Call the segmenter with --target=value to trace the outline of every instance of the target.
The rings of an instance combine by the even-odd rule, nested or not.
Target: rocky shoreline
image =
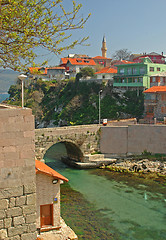
[[[131,158],[128,158],[124,159],[117,159],[117,161],[116,162],[111,164],[112,165],[104,166],[103,164],[102,168],[106,168],[112,170],[110,171],[120,172],[139,173],[156,173],[157,175],[166,177],[166,161],[153,160],[145,159],[138,160]]]

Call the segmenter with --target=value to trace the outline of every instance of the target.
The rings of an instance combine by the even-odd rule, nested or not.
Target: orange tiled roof
[[[154,86],[144,91],[144,93],[151,93],[162,92],[166,92],[166,86]]]
[[[136,62],[129,61],[125,60],[116,60],[112,62],[113,63],[111,64],[116,66],[117,65],[130,64],[136,64]]]
[[[111,58],[107,58],[102,56],[95,56],[97,57],[93,57],[93,59],[104,59],[102,60],[106,59],[110,59]]]
[[[42,74],[47,74],[47,69],[45,68],[44,67],[43,70],[40,69],[43,69],[41,67],[29,67],[29,70],[31,74],[33,74],[37,73],[35,74],[39,73],[40,72],[41,75]],[[39,71],[41,70],[41,71],[42,72]]]
[[[94,60],[93,59],[89,59],[75,58],[69,58],[68,62],[69,61],[72,65],[80,65],[91,66],[95,66],[96,64]]]
[[[48,166],[44,163],[38,160],[35,160],[35,168],[36,174],[41,173],[51,176],[55,177],[56,179],[60,179],[65,181],[68,182],[68,179],[63,176]]]
[[[30,67],[29,70],[31,74],[35,74],[36,73],[37,74],[38,73],[42,75],[47,74],[47,71],[50,69],[54,70],[55,68],[55,70],[58,69],[56,70],[61,69],[65,69],[65,67],[59,66],[55,67],[50,67],[46,68],[38,67]]]
[[[115,67],[106,67],[104,68],[103,68],[99,71],[94,74],[108,73],[117,73],[117,68]]]
[[[67,63],[70,58],[61,58],[62,64],[67,64]]]

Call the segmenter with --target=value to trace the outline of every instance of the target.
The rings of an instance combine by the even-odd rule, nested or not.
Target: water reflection
[[[154,185],[146,185],[143,179],[141,183],[134,178],[129,178],[126,176],[121,177],[110,172],[102,170],[78,170],[69,168],[59,160],[61,154],[66,154],[64,144],[58,144],[57,146],[50,149],[45,156],[46,163],[69,179],[69,183],[72,188],[80,192],[85,198],[85,199],[94,204],[95,208],[103,214],[105,218],[109,219],[110,225],[112,227],[111,231],[115,231],[119,233],[119,239],[131,239],[135,240],[140,239],[148,240],[153,239],[155,240],[166,239],[165,219],[166,217],[166,190],[161,187],[162,191],[160,191],[160,184],[157,189]]]

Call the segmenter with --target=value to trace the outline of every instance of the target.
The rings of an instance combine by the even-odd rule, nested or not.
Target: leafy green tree
[[[72,37],[71,30],[83,28],[84,25],[90,15],[85,18],[78,16],[82,5],[80,4],[76,4],[76,1],[72,1],[72,9],[67,11],[65,9],[64,4],[64,0],[0,0],[0,67],[6,68],[8,67],[15,70],[19,70],[26,69],[29,65],[33,65],[38,55],[36,49],[37,48],[41,48],[58,55],[64,50],[68,50],[78,44],[82,44],[87,38],[85,38],[69,43],[69,39]]]
[[[96,75],[94,75],[95,71],[93,68],[89,67],[85,67],[81,69],[80,72],[81,76],[84,78],[89,77],[87,76],[92,77]]]

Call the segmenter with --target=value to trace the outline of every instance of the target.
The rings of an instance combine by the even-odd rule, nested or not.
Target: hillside
[[[136,91],[127,91],[123,94],[118,93],[113,90],[112,86],[100,84],[94,82],[92,83],[69,81],[62,81],[58,82],[54,81],[44,82],[41,80],[37,80],[37,82],[30,83],[25,89],[25,106],[32,108],[34,114],[36,119],[36,123],[45,122],[46,127],[50,122],[53,122],[55,126],[68,125],[89,124],[98,122],[98,112],[99,92],[101,89],[103,90],[101,98],[101,118],[114,119],[130,117],[135,117],[139,118],[143,112],[143,94],[140,92],[138,97]],[[21,84],[12,85],[9,90],[10,97],[8,103],[21,106]]]

